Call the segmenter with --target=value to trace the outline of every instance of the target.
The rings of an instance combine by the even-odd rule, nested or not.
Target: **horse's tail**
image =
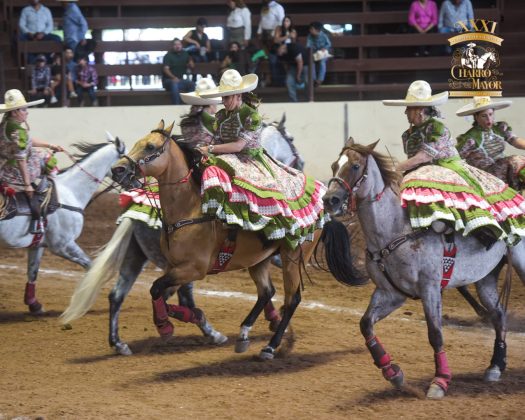
[[[354,266],[350,250],[350,241],[348,232],[345,226],[340,222],[332,220],[325,224],[322,234],[321,239],[325,247],[325,257],[329,270],[336,279],[338,281],[348,286],[359,286],[368,283],[368,277],[364,275]]]
[[[75,290],[71,298],[69,306],[60,316],[62,324],[66,324],[83,316],[91,307],[94,303],[103,285],[113,278],[121,266],[126,253],[133,230],[134,225],[132,220],[128,218],[124,218],[117,228],[111,239],[105,246],[95,260],[90,268],[77,285]]]

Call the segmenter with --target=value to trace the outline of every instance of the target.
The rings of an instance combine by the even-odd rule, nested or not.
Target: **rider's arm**
[[[431,162],[433,158],[423,150],[421,150],[412,157],[402,162],[397,165],[396,170],[404,172],[413,168],[423,163]]]
[[[215,145],[205,146],[199,149],[206,154],[212,153],[214,154],[237,153],[241,151],[245,148],[246,144],[246,140],[240,138],[233,142]]]
[[[63,147],[58,145],[55,145],[33,137],[32,142],[33,146],[40,147],[48,148],[54,151],[64,151]]]

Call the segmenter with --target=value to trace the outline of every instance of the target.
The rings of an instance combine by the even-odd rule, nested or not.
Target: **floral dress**
[[[521,190],[525,188],[525,156],[516,155],[512,156],[505,156],[504,151],[507,143],[511,145],[516,137],[506,122],[497,122],[492,129],[483,129],[475,123],[473,127],[465,133],[458,137],[458,141],[457,148],[461,157],[466,160],[469,164],[492,174],[508,184],[513,188]]]
[[[261,117],[253,107],[243,104],[239,109],[229,112],[224,109],[218,112],[215,127],[215,133],[221,142],[228,143],[242,139],[247,143],[241,152],[233,154],[210,155],[205,164],[201,188],[203,213],[218,217],[229,225],[237,226],[245,230],[262,232],[268,240],[284,240],[292,250],[304,241],[313,239],[313,232],[323,226],[325,218],[322,200],[326,187],[320,182],[273,159],[265,153],[260,143]]]
[[[447,127],[437,119],[431,118],[426,122],[403,133],[403,145],[409,159],[421,150],[432,157],[431,165],[424,165],[406,174],[401,184],[401,197],[402,205],[407,208],[412,228],[429,228],[433,221],[440,220],[452,223],[457,231],[461,231],[465,236],[480,229],[491,232],[494,237],[505,240],[510,244],[515,244],[525,233],[525,199],[501,180],[465,163],[460,157]]]
[[[17,191],[24,191],[24,180],[20,171],[18,161],[26,160],[28,173],[30,182],[34,182],[38,178],[44,173],[50,173],[56,169],[56,158],[50,153],[32,147],[32,141],[27,129],[18,122],[6,115],[0,124],[0,182],[6,184]]]

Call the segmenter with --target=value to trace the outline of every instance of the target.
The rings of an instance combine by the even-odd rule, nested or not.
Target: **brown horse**
[[[163,214],[164,230],[161,241],[161,248],[168,262],[166,273],[155,281],[150,290],[153,302],[153,319],[161,336],[170,336],[174,328],[168,319],[172,305],[167,305],[163,298],[164,292],[169,287],[178,286],[202,279],[210,272],[221,249],[227,241],[230,230],[225,227],[222,221],[202,215],[199,181],[191,173],[197,171],[191,151],[171,138],[173,124],[165,128],[163,120],[157,128],[137,142],[127,156],[116,163],[112,168],[114,180],[125,186],[140,187],[140,176],[152,176],[159,181],[161,207]],[[225,271],[247,268],[257,287],[258,298],[255,305],[241,325],[240,333],[235,350],[239,352],[247,351],[249,344],[249,331],[264,307],[275,293],[269,277],[270,257],[277,252],[281,253],[285,296],[282,319],[270,341],[260,352],[261,359],[272,359],[292,316],[301,299],[300,289],[301,265],[308,262],[320,237],[321,229],[315,232],[313,241],[305,242],[294,250],[289,249],[280,241],[262,241],[257,232],[239,230],[236,239],[236,249]]]

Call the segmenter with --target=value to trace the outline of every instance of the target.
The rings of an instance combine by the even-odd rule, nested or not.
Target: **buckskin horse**
[[[167,272],[153,283],[151,293],[154,300],[158,299],[166,288],[186,284],[193,281],[203,279],[214,266],[217,256],[228,236],[228,231],[219,220],[202,216],[199,180],[192,178],[193,166],[191,152],[170,138],[173,124],[165,128],[162,120],[157,128],[136,143],[128,155],[113,166],[113,179],[124,185],[140,187],[139,178],[147,175],[155,177],[159,183],[161,204],[166,229],[162,235],[161,246],[169,266]],[[309,261],[321,233],[320,228],[315,232],[313,241],[307,241],[293,250],[282,245],[282,241],[262,242],[257,232],[238,231],[236,250],[225,271],[247,268],[256,285],[258,298],[253,308],[243,322],[235,348],[236,352],[245,352],[249,346],[249,332],[261,311],[275,293],[269,274],[270,256],[279,251],[283,261],[283,274],[285,298],[281,321],[269,342],[261,351],[259,355],[262,360],[273,359],[285,331],[301,299],[300,287],[300,265]],[[171,335],[173,326],[167,320],[170,309],[154,307],[154,320],[161,335]]]
[[[474,282],[481,301],[488,311],[496,334],[492,359],[484,375],[485,381],[498,381],[506,366],[506,346],[505,339],[506,317],[498,295],[497,279],[506,258],[507,249],[504,241],[498,241],[488,250],[475,239],[456,234],[454,241],[457,247],[454,270],[448,284],[442,283],[444,270],[444,238],[431,229],[413,231],[406,213],[402,207],[397,193],[399,178],[389,157],[384,156],[374,150],[376,143],[364,147],[349,140],[332,167],[334,176],[323,199],[326,211],[334,217],[343,214],[350,203],[355,207],[366,240],[367,252],[367,270],[376,287],[366,311],[360,322],[360,329],[376,366],[381,369],[384,377],[396,387],[401,387],[403,383],[403,371],[394,363],[373,331],[374,324],[386,317],[403,304],[408,297],[421,299],[427,324],[429,340],[435,354],[435,375],[427,392],[429,398],[443,398],[451,380],[451,372],[446,357],[442,332],[442,286],[454,289]],[[509,250],[513,267],[523,281],[525,277],[525,245],[523,240]],[[348,273],[331,272],[344,282],[353,283],[353,272],[349,269]],[[347,239],[346,230],[339,235],[340,244]]]

